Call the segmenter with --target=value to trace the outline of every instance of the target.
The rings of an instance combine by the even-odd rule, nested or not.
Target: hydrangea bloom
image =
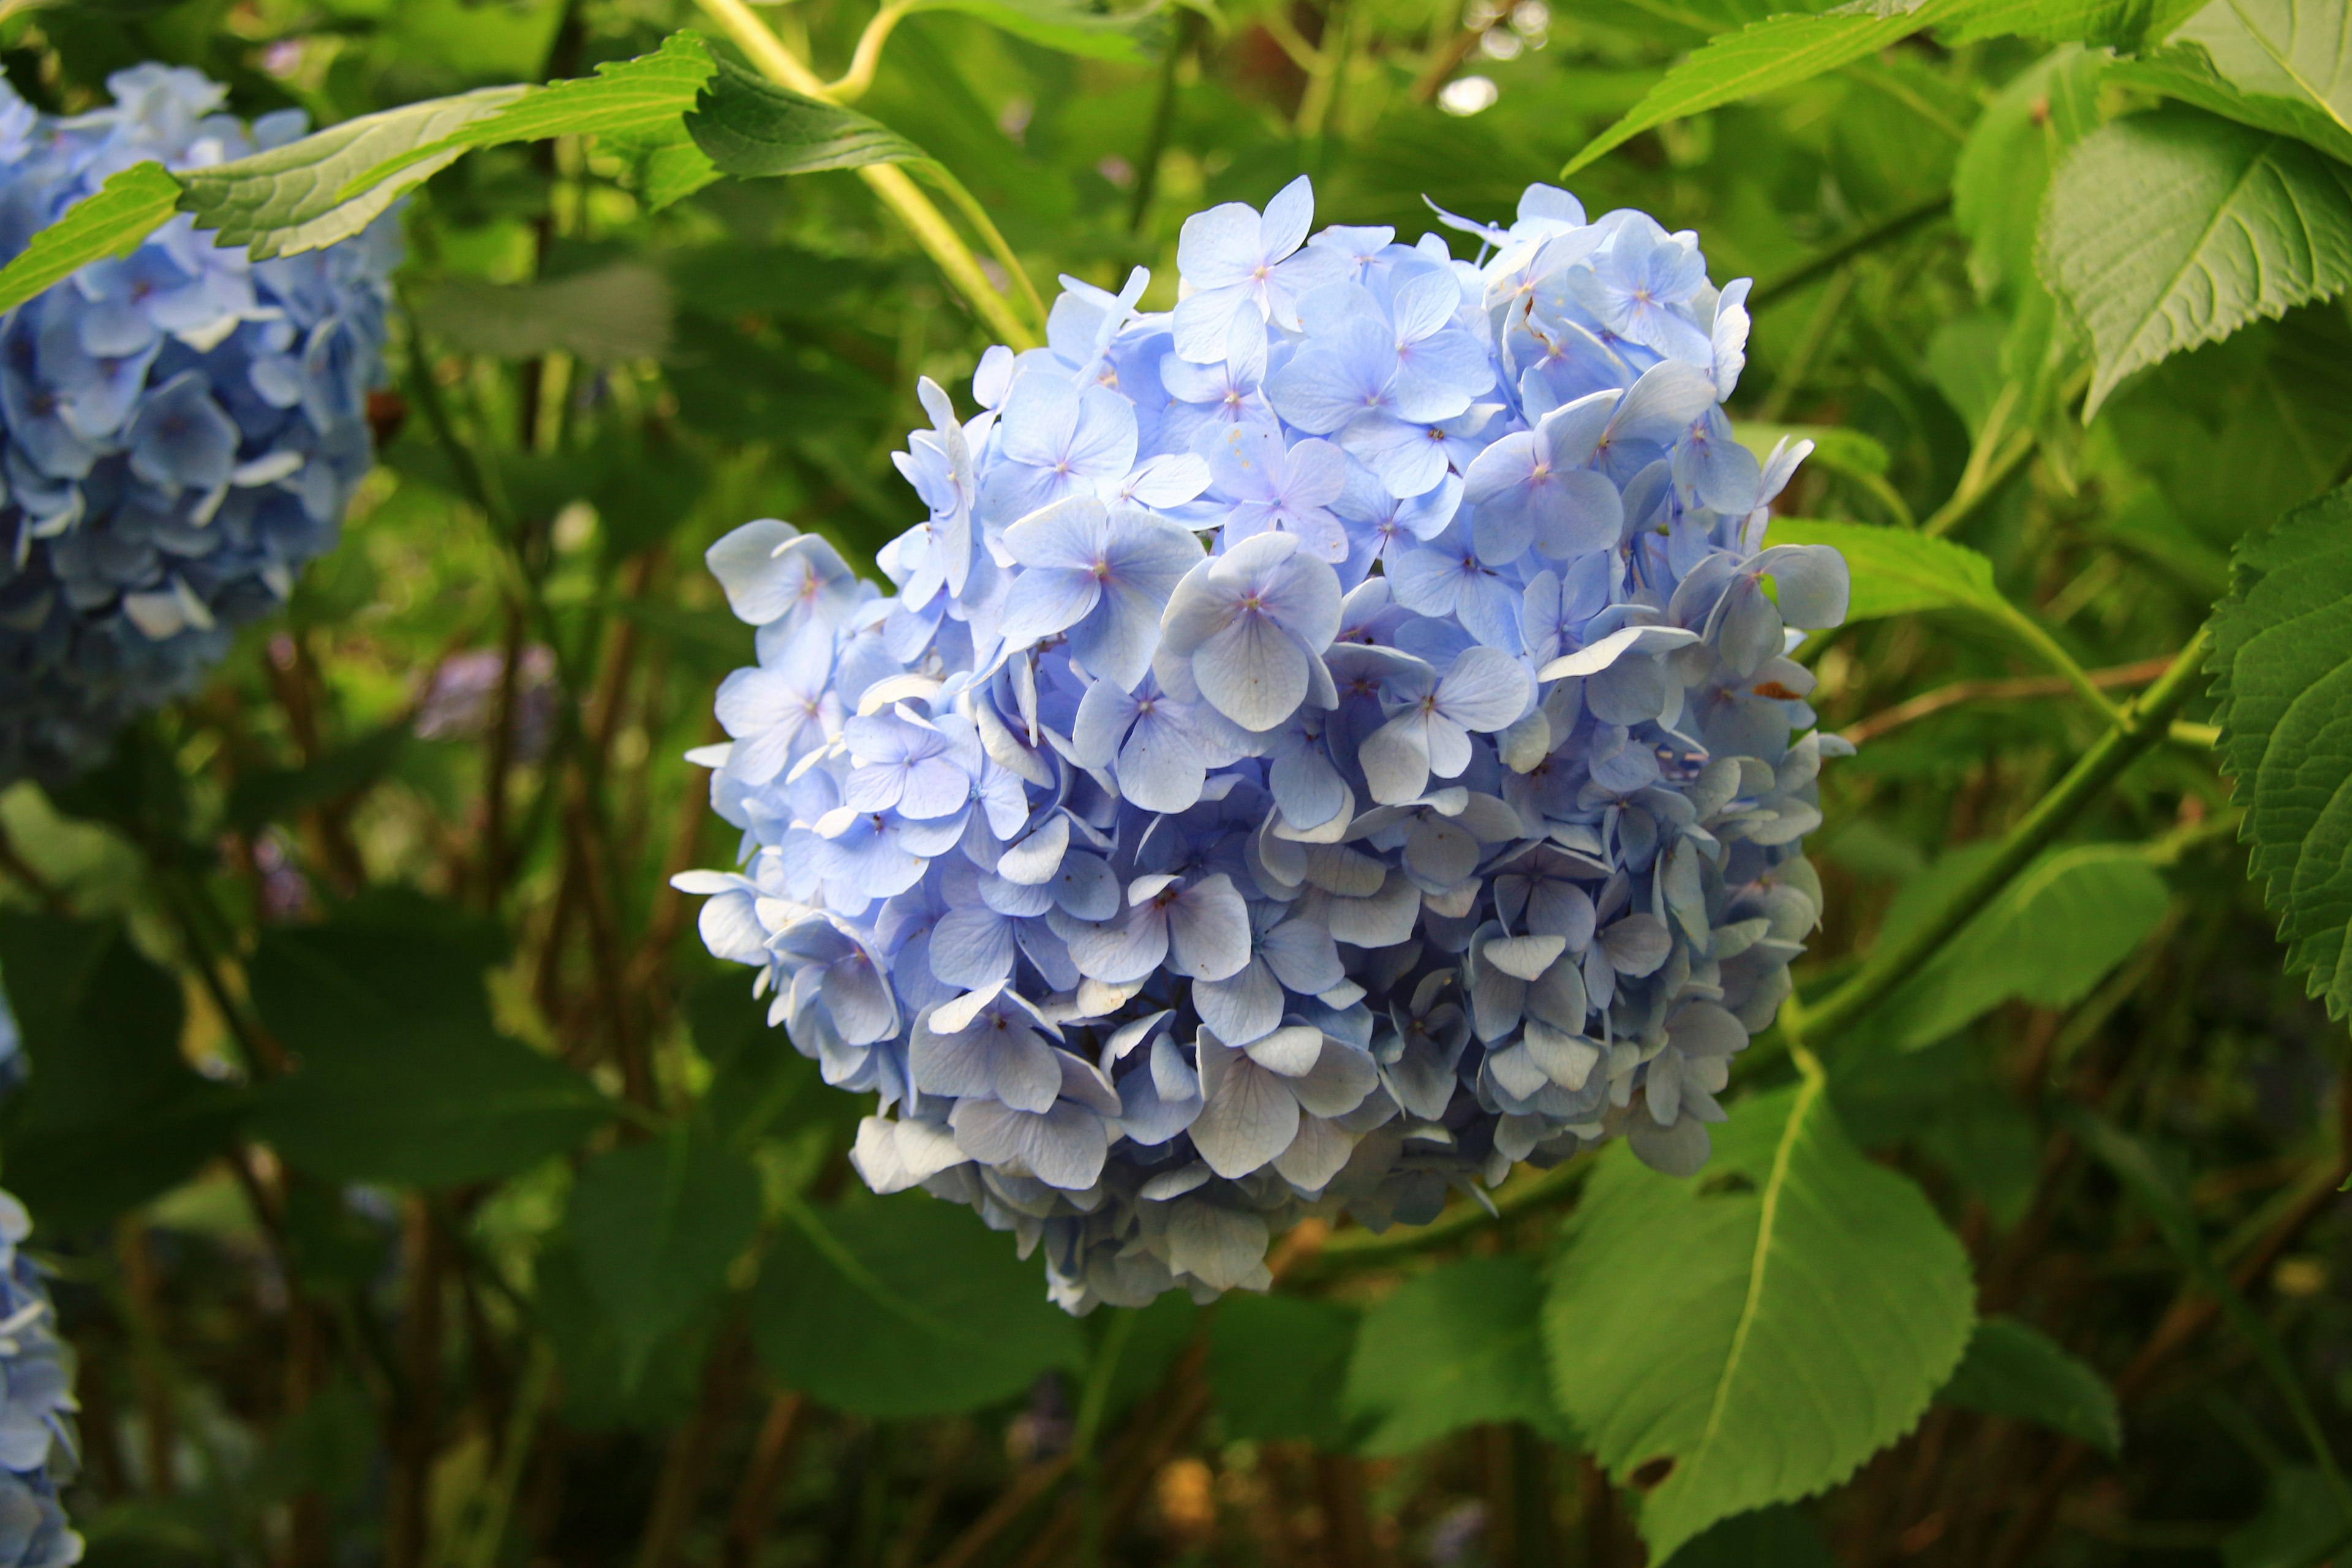
[[[770,520],[745,525],[709,554],[760,658],[721,688],[713,802],[743,832],[741,870],[687,875],[712,952],[757,968],[771,1016],[837,1087],[877,1095],[854,1158],[877,1191],[924,1185],[1043,1249],[1052,1294],[1070,1310],[1266,1284],[1269,1239],[1305,1214],[1419,1223],[1523,1161],[1548,1165],[1621,1132],[1651,1164],[1685,1173],[1703,1163],[1731,1057],[1773,1018],[1822,897],[1798,842],[1819,821],[1810,673],[1787,657],[1798,634],[1843,617],[1846,569],[1830,550],[1762,546],[1767,510],[1806,447],[1754,458],[1721,414],[1744,361],[1746,284],[1711,288],[1695,239],[1626,210],[1591,220],[1564,191],[1531,187],[1508,229],[1474,226],[1479,261],[1376,228],[1308,233],[1312,194],[1301,179],[1260,213],[1235,204],[1189,219],[1179,249],[1188,292],[1171,316],[1137,312],[1141,273],[1118,296],[1066,279],[1043,349],[983,356],[969,418],[924,382],[931,422],[897,459],[929,514],[880,554],[897,594],[858,581],[826,542]]]
[[[0,1568],[59,1568],[81,1560],[82,1539],[69,1529],[57,1496],[59,1482],[70,1479],[77,1462],[71,1351],[57,1331],[54,1311],[39,1268],[18,1249],[31,1231],[29,1215],[14,1195],[0,1190]],[[18,1026],[5,994],[0,993],[0,1096],[20,1085],[26,1072]]]
[[[217,248],[183,216],[127,257],[94,263],[0,320],[0,783],[26,773],[58,777],[96,762],[129,717],[187,690],[226,650],[231,629],[281,605],[300,565],[334,544],[348,494],[373,460],[364,400],[379,368],[396,228],[389,220],[327,250],[256,262],[241,248]],[[247,127],[217,110],[226,90],[192,70],[147,64],[112,76],[113,107],[65,120],[39,115],[0,83],[0,258],[19,253],[33,235],[115,173],[145,160],[178,169],[216,163],[292,140],[304,129],[299,111],[269,115]]]

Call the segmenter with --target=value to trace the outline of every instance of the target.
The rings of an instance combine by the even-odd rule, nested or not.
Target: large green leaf
[[[1805,1510],[1790,1505],[1780,1505],[1725,1519],[1675,1552],[1667,1568],[1836,1568],[1836,1561],[1822,1540],[1819,1528]]]
[[[2169,900],[2164,881],[2137,846],[2091,845],[2050,851],[2030,865],[1874,1014],[1874,1024],[1900,1047],[1913,1048],[1944,1038],[2011,997],[2046,1007],[2070,1006],[2135,950],[2160,922]],[[1884,922],[1878,941],[1895,942],[1942,908],[1950,891],[1972,875],[1996,847],[1979,844],[1948,855],[1926,874],[1907,880]]]
[[[2167,47],[2126,68],[2123,79],[2175,96],[2256,127],[2302,138],[2342,161],[2352,161],[2352,16],[2338,0],[2210,0],[2167,38]]]
[[[2112,1457],[2120,1450],[2121,1419],[2113,1392],[2096,1372],[2029,1325],[2009,1318],[1990,1318],[1979,1323],[1958,1369],[1937,1396],[1940,1402],[1985,1414],[2032,1421],[2080,1440]]]
[[[2010,608],[1994,584],[1990,563],[1979,552],[1950,542],[1906,530],[1859,523],[1777,517],[1769,527],[1767,544],[1822,544],[1835,548],[1845,559],[1853,584],[1846,618],[1848,623],[1941,609],[1970,610],[2005,619]]]
[[[2116,121],[2084,140],[2061,166],[2052,185],[2041,229],[2039,265],[2046,282],[2079,321],[2090,339],[2096,363],[2084,415],[2086,418],[2127,374],[2180,351],[2225,337],[2250,321],[2336,293],[2352,280],[2352,171],[2302,143],[2188,108],[2174,106]]]
[[[759,177],[803,174],[888,163],[926,161],[928,155],[905,138],[868,117],[776,85],[734,61],[721,58],[717,72],[704,89],[686,125],[696,142],[720,172],[740,176]]]
[[[1366,1313],[1348,1369],[1344,1403],[1369,1428],[1362,1447],[1375,1455],[1401,1454],[1432,1443],[1465,1426],[1517,1420],[1558,1438],[1567,1434],[1541,1375],[1542,1352],[1538,1331],[1543,1281],[1532,1258],[1506,1257],[1459,1261],[1409,1280]]]
[[[177,982],[139,954],[119,925],[9,914],[0,918],[0,968],[33,1071],[20,1103],[13,1107],[6,1143],[6,1182],[46,1224],[70,1229],[99,1223],[175,1184],[226,1143],[241,1107],[240,1092],[193,1071],[179,1052],[184,1007]]]
[[[1558,1261],[1542,1320],[1559,1403],[1618,1480],[1645,1489],[1641,1529],[1658,1562],[1720,1519],[1832,1487],[1915,1423],[1960,1358],[1974,1320],[1967,1256],[1911,1182],[1863,1158],[1837,1124],[1818,1075],[1796,1086],[1741,1103],[1717,1133],[1712,1163],[1697,1178],[1675,1179],[1643,1168],[1621,1148],[1602,1156]]]
[[[289,143],[235,161],[184,172],[181,205],[222,245],[247,245],[256,260],[320,248],[360,232],[404,193],[456,160],[467,145],[451,140],[460,129],[498,113],[525,94],[524,86],[502,86],[415,103],[354,119]]]
[[[266,1023],[299,1059],[299,1070],[261,1089],[252,1126],[291,1162],[328,1179],[444,1185],[508,1175],[578,1144],[611,1117],[613,1105],[583,1077],[495,1030],[481,980],[487,953],[463,932],[457,913],[427,905],[397,916],[371,909],[328,926],[267,930],[250,967],[254,1000]]]
[[[620,1342],[624,1384],[634,1384],[654,1347],[691,1321],[701,1308],[725,1288],[729,1268],[757,1231],[761,1208],[759,1174],[740,1153],[682,1132],[608,1152],[583,1166],[572,1193],[567,1220],[584,1280]]]
[[[1954,221],[1969,241],[1969,274],[1981,298],[2012,294],[2027,297],[2042,291],[2034,266],[2036,234],[2043,197],[2054,169],[2065,153],[2099,125],[2098,91],[2112,61],[2104,52],[2064,47],[2019,73],[1994,96],[1970,129],[1953,174]]]
[[[136,163],[110,176],[100,190],[76,203],[63,216],[34,235],[26,248],[0,270],[0,311],[11,310],[93,261],[129,254],[173,215],[183,187],[159,163]]]
[[[1666,73],[1633,110],[1576,153],[1560,172],[1565,178],[1637,134],[1667,121],[1798,84],[1869,56],[1963,9],[1965,0],[1867,0],[1820,15],[1777,16],[1714,39]]]
[[[2221,1542],[2222,1568],[2310,1568],[2333,1562],[2352,1534],[2335,1496],[2322,1473],[2314,1466],[2290,1464],[2273,1472],[2267,1479],[2262,1509]]]
[[[1220,1303],[1207,1332],[1207,1369],[1225,1433],[1237,1440],[1301,1440],[1332,1451],[1351,1447],[1357,1424],[1342,1407],[1341,1395],[1358,1334],[1360,1312],[1340,1303],[1288,1295],[1236,1292]]]
[[[2289,973],[2306,973],[2308,988],[2339,1019],[2352,1013],[2352,966],[2344,963],[2347,922],[2352,922],[2352,486],[2290,511],[2276,525],[2247,536],[2234,552],[2231,590],[2214,613],[2212,659],[2222,764],[2247,815],[2242,837],[2252,845],[2250,875],[2263,882],[2268,905],[2278,914]]]
[[[969,1210],[920,1194],[910,1194],[823,1212],[797,1205],[765,1258],[752,1307],[753,1342],[780,1381],[844,1410],[878,1417],[929,1415],[970,1410],[1017,1394],[1045,1371],[1083,1365],[1083,1347],[1076,1321],[1048,1304],[1038,1263],[1018,1260],[1011,1238],[987,1229]]]
[[[1969,0],[1938,33],[1947,43],[1965,43],[2016,34],[2054,44],[2077,43],[2136,53],[2150,39],[2159,38],[2206,0]]]

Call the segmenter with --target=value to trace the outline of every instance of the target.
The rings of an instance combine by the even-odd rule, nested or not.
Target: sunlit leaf
[[[1719,1519],[1822,1491],[1912,1426],[1959,1360],[1974,1321],[1967,1255],[1911,1182],[1863,1158],[1837,1124],[1819,1079],[1743,1102],[1715,1133],[1714,1157],[1701,1176],[1677,1180],[1642,1167],[1622,1146],[1602,1155],[1556,1266],[1542,1320],[1559,1403],[1613,1478],[1643,1492],[1640,1523],[1654,1557],[1662,1561]]]
[[[2341,290],[2352,279],[2352,170],[2296,142],[2183,107],[2169,107],[2115,122],[2085,139],[2062,164],[2052,185],[2040,237],[2039,266],[2047,283],[2081,322],[2092,343],[2096,368],[2084,410],[2087,418],[2126,375],[2176,353],[2225,337],[2247,322]]]
[[[76,203],[58,219],[36,233],[25,250],[0,270],[0,310],[12,310],[93,261],[129,254],[173,216],[182,190],[179,181],[156,163],[136,163],[110,176],[100,190]]]
[[[1853,585],[1846,623],[1943,609],[1970,610],[2003,616],[2007,605],[1993,583],[1991,564],[1981,553],[1952,542],[1901,529],[1822,520],[1775,518],[1768,531],[1767,544],[1822,544],[1836,548],[1845,559]]]
[[[784,175],[926,159],[927,154],[896,132],[870,118],[774,84],[731,60],[723,59],[686,122],[692,137],[722,173],[749,177]]]

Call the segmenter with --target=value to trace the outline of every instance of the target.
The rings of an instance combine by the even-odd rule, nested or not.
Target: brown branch
[[[804,1426],[805,1403],[801,1394],[783,1389],[772,1395],[730,1510],[721,1560],[723,1568],[753,1568],[762,1537],[773,1514],[777,1493],[786,1474]]]
[[[636,1568],[676,1568],[684,1534],[690,1524],[719,1433],[732,1410],[742,1384],[743,1362],[749,1352],[748,1336],[739,1316],[731,1316],[705,1367],[698,1404],[687,1424],[672,1435],[648,1521],[635,1559]]]
[[[1926,692],[1867,717],[1840,731],[1842,737],[1856,745],[1952,707],[1980,700],[2014,700],[2065,695],[2075,689],[2065,678],[2053,677],[1964,680]],[[2144,686],[2160,676],[2171,663],[2168,656],[2090,672],[2091,682],[2104,690]]]
[[[385,1524],[384,1568],[421,1568],[428,1542],[430,1479],[438,1436],[443,1339],[443,1288],[449,1250],[441,1228],[425,1200],[414,1198],[409,1201],[404,1247],[411,1268],[401,1346],[405,1398],[394,1408],[389,1446],[392,1462]]]

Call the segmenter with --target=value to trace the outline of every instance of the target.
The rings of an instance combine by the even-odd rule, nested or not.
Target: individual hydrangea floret
[[[0,324],[0,784],[27,773],[58,779],[98,762],[131,716],[189,691],[226,651],[234,628],[282,605],[302,564],[334,545],[350,492],[373,462],[366,396],[380,372],[389,274],[399,247],[393,218],[326,250],[254,262],[243,247],[220,248],[181,216],[126,257],[96,262],[1,318]],[[305,128],[299,110],[264,116],[249,127],[219,110],[226,90],[193,70],[145,64],[110,77],[113,106],[67,119],[38,114],[0,83],[0,260],[21,252],[33,236],[119,171],[149,160],[176,170],[217,163],[293,141]]]
[[[1731,1057],[1773,1020],[1822,900],[1799,842],[1818,823],[1817,770],[1843,744],[1815,731],[1796,639],[1843,618],[1846,568],[1831,550],[1763,544],[1769,507],[1809,447],[1784,444],[1759,463],[1722,414],[1744,364],[1746,284],[1713,289],[1696,239],[1625,210],[1591,220],[1566,192],[1532,186],[1507,229],[1446,219],[1478,241],[1476,260],[1379,228],[1310,230],[1312,194],[1300,179],[1260,212],[1234,203],[1188,219],[1178,249],[1187,290],[1172,315],[1139,311],[1141,271],[1117,295],[1066,279],[1042,349],[982,356],[969,418],[930,381],[900,466],[929,513],[879,554],[896,595],[858,580],[826,542],[772,520],[745,524],[708,554],[760,658],[719,689],[713,805],[742,832],[740,869],[688,873],[712,952],[756,968],[771,1016],[835,1086],[877,1097],[853,1157],[877,1192],[924,1186],[1043,1251],[1052,1296],[1071,1310],[1267,1285],[1270,1240],[1304,1216],[1425,1223],[1457,1189],[1480,1198],[1520,1160],[1548,1166],[1621,1133],[1651,1165],[1686,1174],[1706,1162]]]

